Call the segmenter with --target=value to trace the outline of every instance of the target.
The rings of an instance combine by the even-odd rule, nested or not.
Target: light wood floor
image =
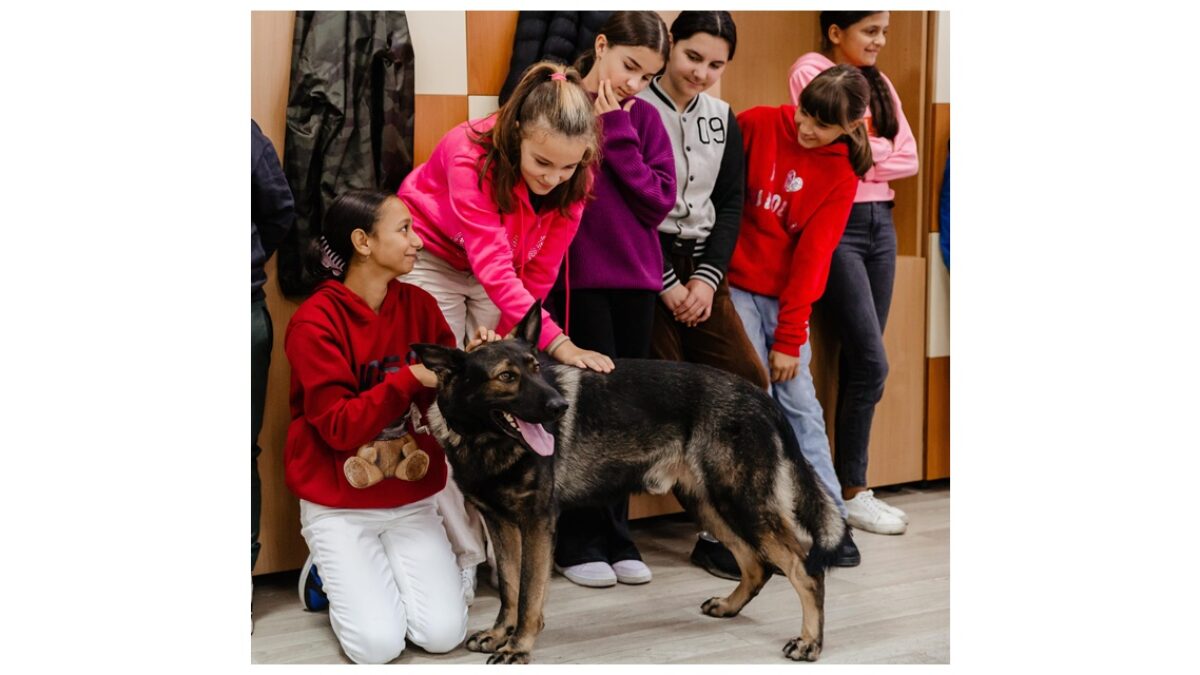
[[[580,587],[555,574],[552,578],[545,610],[545,628],[534,651],[534,663],[741,663],[788,664],[780,651],[786,641],[800,633],[801,609],[797,595],[783,577],[775,577],[737,618],[717,619],[700,614],[699,607],[706,598],[729,593],[736,584],[710,575],[687,562],[697,529],[681,515],[634,522],[632,533],[655,578],[649,585],[590,589]],[[820,663],[949,663],[950,585],[950,488],[944,483],[920,489],[877,490],[877,495],[908,512],[910,523],[906,535],[881,536],[854,530],[864,560],[859,567],[834,569],[827,575],[824,649]],[[256,579],[252,663],[348,663],[329,625],[327,612],[309,613],[301,609],[296,590],[296,574],[282,574]],[[496,592],[482,578],[475,603],[470,609],[468,633],[491,626],[500,605]],[[393,663],[483,663],[487,657],[460,648],[446,654],[429,654],[411,644]]]

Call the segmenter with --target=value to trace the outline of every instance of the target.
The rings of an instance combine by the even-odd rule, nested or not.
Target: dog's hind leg
[[[775,531],[763,540],[762,554],[783,571],[799,595],[803,610],[802,629],[801,635],[788,641],[782,650],[789,659],[800,661],[816,661],[821,653],[823,641],[823,608],[825,591],[824,574],[810,575],[805,568],[804,561],[806,554],[804,547],[792,532]]]
[[[478,652],[493,653],[507,642],[516,629],[519,604],[519,595],[521,572],[521,536],[518,527],[510,522],[497,520],[485,511],[484,515],[496,553],[499,580],[500,610],[492,628],[474,633],[466,641],[467,650]]]
[[[543,609],[551,570],[554,515],[545,518],[527,517],[521,527],[520,538],[521,579],[516,629],[507,642],[488,659],[488,663],[528,663],[537,636],[544,626]]]
[[[737,562],[741,573],[741,578],[738,585],[728,597],[711,597],[702,604],[701,609],[704,614],[715,617],[723,618],[736,616],[750,600],[756,596],[770,578],[761,560],[752,547],[732,531],[724,518],[709,503],[689,498],[694,513],[702,526],[711,533],[730,550]]]

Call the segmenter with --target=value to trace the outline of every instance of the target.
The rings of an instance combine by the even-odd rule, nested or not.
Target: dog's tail
[[[783,440],[784,454],[793,464],[796,481],[795,516],[799,525],[810,533],[813,543],[805,562],[806,571],[811,575],[817,575],[833,565],[840,547],[845,539],[850,536],[847,526],[835,502],[820,483],[815,471],[803,456],[791,426],[781,413],[777,415],[779,432]]]

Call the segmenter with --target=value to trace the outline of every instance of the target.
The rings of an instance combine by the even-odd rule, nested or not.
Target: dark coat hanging
[[[502,106],[516,87],[524,71],[531,65],[541,60],[554,60],[568,65],[573,64],[580,54],[592,48],[596,35],[612,11],[564,11],[560,12],[544,11],[521,11],[518,17],[508,75],[499,95],[499,101]]]
[[[300,294],[301,252],[320,236],[322,216],[336,195],[353,187],[395,192],[413,164],[414,78],[414,55],[406,15],[401,11],[373,12],[307,12],[297,12],[292,53],[292,68],[286,120],[284,168],[295,198],[296,225],[279,251],[279,283],[285,295]]]

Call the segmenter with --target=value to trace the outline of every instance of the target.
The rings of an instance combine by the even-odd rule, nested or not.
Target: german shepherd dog
[[[527,663],[543,622],[543,607],[551,568],[555,523],[560,509],[607,502],[634,491],[673,493],[696,520],[731,550],[743,574],[730,596],[705,600],[700,611],[712,617],[735,617],[771,577],[768,562],[783,572],[798,593],[803,610],[802,633],[785,644],[784,655],[793,660],[815,661],[822,652],[824,573],[846,533],[844,521],[800,454],[796,438],[771,396],[747,381],[714,368],[678,362],[618,359],[608,375],[565,365],[540,366],[536,346],[541,328],[541,304],[535,303],[515,330],[515,337],[481,346],[470,353],[437,345],[414,345],[417,355],[438,377],[438,395],[428,414],[429,426],[444,448],[461,491],[484,515],[496,551],[501,607],[493,628],[472,634],[465,643],[468,650],[491,653],[487,663]]]

